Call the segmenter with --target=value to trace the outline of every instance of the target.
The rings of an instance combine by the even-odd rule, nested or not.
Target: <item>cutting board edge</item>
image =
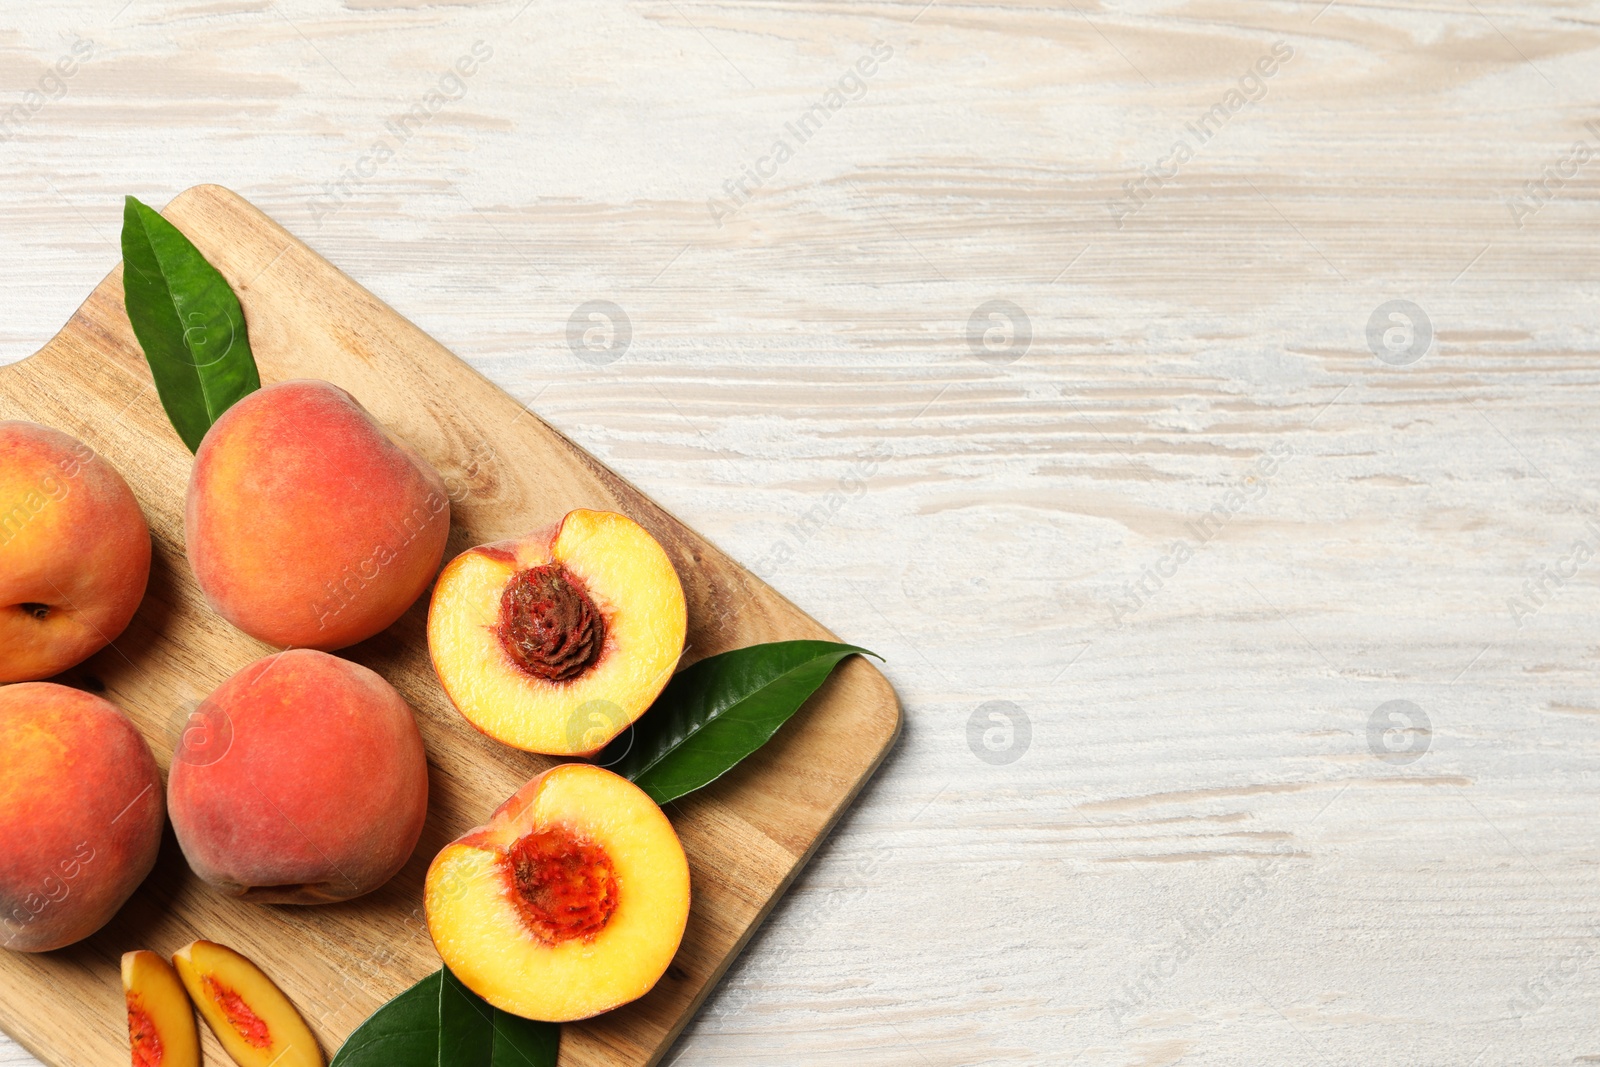
[[[903,707],[892,685],[882,673],[873,667],[874,674],[888,694],[894,710],[893,728],[877,752],[872,764],[856,781],[824,828],[812,839],[804,853],[800,855],[782,882],[767,898],[754,920],[720,961],[700,992],[670,1030],[645,1067],[660,1067],[673,1050],[682,1034],[698,1016],[705,1003],[716,992],[727,972],[766,923],[779,901],[786,896],[799,876],[808,866],[822,844],[829,839],[868,783],[873,780],[902,735],[905,719]]]

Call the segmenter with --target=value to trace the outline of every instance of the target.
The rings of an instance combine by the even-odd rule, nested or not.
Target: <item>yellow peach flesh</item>
[[[121,971],[134,1067],[198,1067],[201,1061],[199,1041],[192,1003],[175,971],[167,961],[153,952],[140,950],[125,953],[121,959]]]
[[[324,1067],[324,1059],[317,1042],[297,1010],[276,985],[250,960],[226,946],[202,940],[181,948],[172,958],[176,970],[199,1013],[238,1067]]]
[[[618,513],[576,510],[565,517],[553,538],[536,537],[475,548],[455,558],[445,569],[436,586],[428,623],[430,649],[442,686],[465,717],[486,734],[522,750],[557,755],[592,755],[645,712],[670,678],[682,650],[687,618],[681,584],[665,552],[644,529]],[[590,669],[567,681],[551,682],[528,675],[513,659],[500,637],[502,595],[515,574],[553,562],[559,563],[576,578],[605,621],[605,644]]]
[[[587,1018],[641,997],[655,985],[675,955],[686,924],[689,905],[689,871],[682,849],[663,812],[637,786],[599,767],[571,764],[557,767],[529,783],[483,826],[446,847],[434,860],[427,877],[425,900],[430,931],[445,963],[469,987],[494,1006],[527,1018],[558,1022]],[[616,885],[616,905],[598,934],[550,943],[539,938],[524,921],[506,865],[506,852],[528,834],[555,827],[594,843],[608,857]]]

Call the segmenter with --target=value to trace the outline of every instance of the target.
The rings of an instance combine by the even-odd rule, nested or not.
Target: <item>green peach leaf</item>
[[[595,757],[595,762],[633,781],[661,805],[710,784],[768,741],[821,685],[842,659],[855,654],[878,656],[862,647],[825,641],[799,640],[755,645],[707,657],[673,676],[650,710]]]
[[[261,386],[240,303],[225,278],[178,229],[155,211],[129,195],[126,199],[121,239],[124,262],[123,283],[126,310],[153,377],[162,404],[176,432],[193,453],[208,429],[231,405]]]
[[[349,1036],[332,1060],[329,1067],[437,1067],[439,1056],[439,1003],[442,972],[434,972],[381,1007]]]

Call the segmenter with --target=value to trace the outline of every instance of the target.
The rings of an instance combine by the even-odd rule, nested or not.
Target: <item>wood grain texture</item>
[[[140,0],[20,10],[0,34],[11,101],[81,36],[104,48],[0,150],[0,354],[25,357],[60,325],[113,258],[122,193],[160,203],[193,181],[218,180],[242,192],[518,398],[847,638],[881,651],[907,710],[906,737],[679,1043],[678,1065],[905,1065],[1572,1065],[1600,1058],[1597,807],[1600,803],[1600,593],[1591,561],[1519,624],[1507,601],[1567,557],[1597,504],[1600,308],[1594,293],[1599,161],[1582,166],[1520,222],[1509,203],[1564,160],[1600,111],[1600,14],[1592,0],[1160,0],[640,3]],[[896,55],[721,227],[706,208],[880,38]],[[1294,452],[1240,512],[1119,626],[1112,605],[1279,442]],[[1119,228],[1111,208],[1281,40],[1296,54]],[[461,94],[366,174],[342,179],[478,39],[495,49]],[[1375,359],[1365,334],[1374,311],[1393,298],[1417,302],[1435,329],[1427,356],[1402,368]],[[634,336],[624,358],[601,366],[575,358],[565,331],[578,305],[603,298],[626,309]],[[1024,308],[1034,336],[1015,363],[985,363],[966,339],[972,311],[996,298]],[[1411,765],[1378,759],[1367,740],[1373,714],[1393,699],[1413,700],[1432,722],[1428,749]],[[1014,763],[986,764],[969,747],[969,721],[991,700],[1013,701],[1032,725]]]
[[[615,510],[632,516],[661,542],[682,578],[689,614],[685,662],[755,642],[832,635],[246,203],[217,185],[182,193],[164,212],[224,275],[240,297],[263,383],[318,376],[349,390],[390,431],[416,448],[443,476],[453,501],[448,555],[552,526],[573,507]],[[124,951],[147,947],[167,956],[196,937],[225,942],[259,964],[301,1009],[330,1055],[363,1018],[439,965],[420,908],[427,864],[444,844],[478,824],[523,783],[560,760],[512,751],[471,728],[442,694],[428,656],[425,596],[393,628],[341,654],[382,673],[415,709],[429,755],[430,813],[418,848],[402,872],[377,892],[339,905],[267,908],[222,897],[195,879],[168,837],[156,870],[110,925],[80,944],[48,954],[0,953],[0,1025],[53,1067],[109,1063],[127,1056],[116,963]],[[635,1004],[563,1030],[564,1067],[658,1063],[700,1001],[892,744],[901,724],[898,703],[882,675],[855,656],[779,735],[713,787],[667,805],[690,861],[693,903],[684,942],[662,982]],[[142,503],[156,544],[151,587],[135,620],[113,645],[60,679],[103,695],[128,712],[150,742],[165,775],[195,700],[271,649],[234,629],[208,608],[183,559],[183,502],[191,456],[165,417],[124,311],[120,266],[38,355],[0,369],[0,419],[29,419],[71,432],[115,464]],[[224,1056],[207,1031],[208,1057]]]

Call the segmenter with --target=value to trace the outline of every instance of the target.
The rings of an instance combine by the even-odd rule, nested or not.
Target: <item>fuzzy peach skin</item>
[[[144,596],[150,567],[152,538],[138,504],[121,476],[82,442],[62,432],[30,422],[0,422],[0,683],[44,679],[75,665],[113,641],[126,628]]]
[[[211,607],[241,630],[274,646],[335,650],[369,638],[391,625],[425,592],[440,567],[450,525],[449,501],[443,480],[416,451],[389,436],[350,394],[326,381],[294,380],[265,387],[234,404],[211,428],[199,447],[188,487],[185,518],[186,549],[196,578]]]
[[[368,668],[318,651],[301,649],[270,655],[236,673],[199,706],[192,721],[203,725],[209,743],[192,748],[185,743],[174,755],[168,786],[168,809],[182,851],[196,875],[228,895],[268,903],[321,903],[350,899],[380,887],[404,865],[418,841],[426,815],[428,790],[425,749],[410,707],[386,681]]]
[[[19,951],[47,951],[79,941],[104,926],[148,874],[156,861],[164,819],[161,782],[153,754],[131,721],[116,706],[96,696],[53,683],[33,682],[0,687],[0,747],[4,770],[0,774],[0,946]]]

